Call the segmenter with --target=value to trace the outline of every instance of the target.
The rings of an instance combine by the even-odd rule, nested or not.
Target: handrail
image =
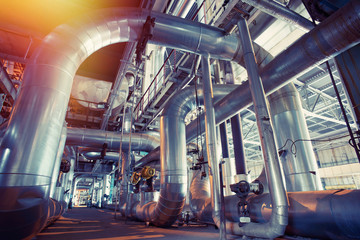
[[[153,79],[149,86],[140,99],[135,108],[134,111],[135,112],[138,108],[140,104],[144,99],[145,95],[150,91],[150,89],[160,73],[163,69],[175,50],[173,48],[170,53],[162,65]],[[149,103],[149,100],[148,101]]]

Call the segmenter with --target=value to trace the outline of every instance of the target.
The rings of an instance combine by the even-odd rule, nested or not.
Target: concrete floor
[[[219,231],[214,228],[214,226],[198,225],[194,225],[178,227],[164,228],[160,228],[152,226],[145,226],[145,223],[132,221],[124,221],[124,219],[114,219],[114,212],[106,209],[101,209],[81,207],[77,207],[67,211],[60,219],[59,219],[53,224],[45,229],[34,238],[35,240],[66,239],[96,239],[119,240],[152,239],[170,239],[174,240],[178,239],[184,240],[219,239]]]

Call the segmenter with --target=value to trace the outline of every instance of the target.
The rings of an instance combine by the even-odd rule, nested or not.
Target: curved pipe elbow
[[[236,235],[242,235],[261,238],[272,239],[285,235],[285,230],[288,224],[288,205],[286,204],[273,208],[269,222],[263,223],[256,223],[252,222],[245,225],[241,227],[239,226],[238,222],[231,222],[227,221],[226,226],[227,232]],[[218,227],[220,223],[219,217],[215,216],[214,221]]]

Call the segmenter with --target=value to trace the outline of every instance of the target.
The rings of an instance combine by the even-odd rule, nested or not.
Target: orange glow
[[[50,32],[55,27],[66,22],[75,17],[97,7],[94,1],[82,0],[10,0],[0,0],[1,4],[0,13],[0,23],[7,23],[10,30],[14,25],[30,32],[34,31],[38,34],[43,36]]]

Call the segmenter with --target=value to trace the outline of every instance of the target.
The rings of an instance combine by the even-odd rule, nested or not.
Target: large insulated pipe
[[[263,84],[265,92],[269,94],[277,90],[292,80],[292,78],[300,74],[307,69],[320,63],[341,53],[355,45],[360,43],[360,1],[352,0],[321,23],[314,29],[303,36],[259,71]],[[249,88],[249,82],[246,81],[231,93],[215,104],[216,122],[220,123],[233,116],[242,109],[247,107],[252,103],[251,94]],[[198,121],[195,120],[187,126],[186,134],[189,142],[197,136],[197,127]],[[205,127],[203,117],[201,123],[201,130]],[[257,55],[258,64],[260,62]]]
[[[203,96],[204,100],[205,120],[206,144],[206,149],[208,160],[209,172],[209,176],[211,188],[211,204],[213,211],[212,213],[215,224],[219,227],[220,231],[220,239],[226,239],[226,234],[224,212],[221,212],[223,203],[220,191],[221,186],[219,170],[220,156],[217,151],[216,140],[216,131],[215,114],[213,106],[213,92],[211,78],[210,61],[208,57],[201,57],[202,76],[203,82]]]
[[[161,142],[160,149],[161,175],[160,186],[161,184],[159,202],[151,202],[143,206],[135,205],[137,218],[144,221],[150,222],[158,226],[169,226],[174,223],[181,212],[185,203],[185,198],[187,190],[186,146],[185,129],[185,117],[190,111],[196,109],[196,99],[195,88],[191,87],[187,87],[182,90],[167,102],[160,119],[160,128]],[[217,99],[223,96],[234,87],[230,85],[218,85],[214,90],[214,98]],[[203,92],[198,89],[197,95],[201,103]]]
[[[156,22],[152,42],[166,46],[200,54],[207,54],[215,58],[240,60],[242,51],[237,55],[238,41],[234,35],[227,35],[222,31],[216,28],[151,12],[146,10],[102,9],[91,15],[87,15],[67,25],[61,25],[46,37],[41,45],[32,56],[24,75],[24,83],[11,116],[9,125],[1,143],[0,154],[1,163],[0,190],[2,196],[7,196],[9,192],[16,191],[10,194],[12,199],[21,199],[28,194],[23,194],[18,191],[32,192],[37,189],[35,198],[42,199],[48,199],[50,180],[54,163],[46,161],[55,157],[68,101],[73,78],[78,67],[84,59],[97,50],[110,44],[127,41],[136,41],[141,32],[144,23],[147,16],[156,17]],[[358,1],[353,1],[341,10],[332,15],[329,19],[337,19],[342,23],[341,28],[328,25],[332,22],[326,20],[319,25],[324,27],[330,34],[324,34],[326,41],[329,35],[331,40],[330,48],[337,46],[336,50],[324,53],[316,52],[313,56],[320,56],[307,64],[299,66],[292,61],[285,60],[290,64],[280,76],[274,69],[278,69],[279,64],[273,61],[268,68],[267,73],[275,79],[280,79],[280,82],[274,81],[275,87],[290,78],[285,77],[294,66],[301,70],[305,70],[304,66],[308,67],[337,51],[357,42],[359,38],[359,31],[349,29],[359,29],[359,5]],[[19,209],[26,215],[29,209],[35,208],[33,216],[34,221],[9,221],[5,224],[1,224],[2,229],[10,235],[17,229],[9,226],[28,226],[26,230],[22,231],[23,236],[29,236],[35,234],[43,223],[44,210],[47,205],[46,201],[26,201],[25,205],[12,209],[16,205],[3,203],[0,207],[1,219],[10,219],[8,215]],[[292,60],[300,56],[305,57],[303,62],[307,62],[309,56],[298,54]],[[350,31],[346,38],[340,38]],[[317,35],[316,28],[311,33]],[[341,17],[344,11],[348,14]],[[338,34],[333,34],[335,28]]]
[[[130,133],[125,133],[106,131],[94,129],[72,128],[68,128],[67,135],[66,145],[70,145],[88,147],[99,148],[101,149],[106,142],[107,146],[107,149],[115,151],[119,149],[122,141],[122,150],[127,150],[129,146],[130,140]],[[131,149],[135,151],[140,150],[149,152],[154,149],[160,145],[160,142],[157,131],[153,133],[149,132],[142,132],[138,133],[131,133]]]
[[[292,192],[299,191],[307,191],[322,190],[322,187],[315,156],[311,142],[305,141],[295,142],[296,140],[303,139],[310,139],[310,137],[304,115],[300,97],[298,91],[292,82],[269,96],[268,99],[270,105],[271,117],[276,135],[278,147],[282,147],[281,152],[281,160],[284,172],[287,190]],[[293,142],[288,142],[289,138]]]
[[[288,204],[286,192],[282,180],[282,173],[279,162],[275,140],[268,110],[264,91],[261,80],[259,76],[258,70],[254,54],[246,21],[245,19],[240,19],[238,23],[239,34],[244,51],[244,58],[247,72],[248,72],[249,83],[255,111],[256,119],[259,131],[259,135],[265,164],[265,169],[270,191],[272,208],[271,216],[268,222],[260,224],[252,222],[240,227],[238,223],[228,222],[229,229],[234,234],[265,238],[275,238],[284,235],[285,229],[288,223]]]
[[[0,219],[12,219],[9,215],[14,214],[28,216],[30,211],[33,220],[28,221],[21,217],[25,221],[7,221],[0,226],[7,235],[20,234],[17,228],[21,226],[24,230],[19,237],[29,237],[39,231],[46,220],[50,181],[55,161],[48,160],[55,159],[73,79],[80,64],[90,55],[97,50],[108,45],[121,42],[133,42],[139,39],[144,24],[148,16],[156,19],[153,31],[153,37],[150,42],[199,54],[206,54],[215,58],[232,59],[236,56],[239,43],[235,35],[227,35],[221,30],[213,27],[174,17],[141,9],[100,9],[91,14],[82,16],[68,24],[59,26],[46,36],[37,50],[32,55],[24,74],[23,85],[13,110],[7,130],[1,142],[0,157],[1,161],[0,194],[4,197],[8,196],[19,201],[20,205],[13,204],[13,201],[3,201],[0,205],[1,214]],[[24,201],[30,196],[39,201]]]
[[[298,236],[307,238],[326,239],[360,239],[360,220],[357,209],[360,209],[360,190],[326,190],[324,191],[288,192],[289,204],[289,224],[286,229],[285,234],[293,236]],[[272,211],[270,194],[263,194],[258,196],[253,196],[247,199],[250,210],[250,216],[253,221],[261,222],[265,222],[269,220]],[[227,215],[232,215],[229,211]]]

